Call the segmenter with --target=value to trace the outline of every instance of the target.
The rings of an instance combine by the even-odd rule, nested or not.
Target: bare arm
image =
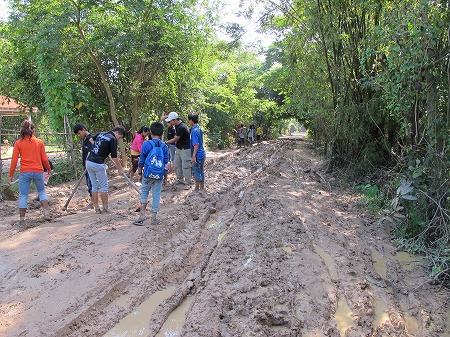
[[[167,144],[175,144],[180,138],[180,136],[176,136],[178,135],[174,136],[174,138],[172,138],[172,139],[165,142]]]

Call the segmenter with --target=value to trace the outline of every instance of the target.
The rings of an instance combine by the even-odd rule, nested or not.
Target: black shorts
[[[138,167],[139,160],[140,156],[138,155],[131,155],[132,172],[135,173],[137,171]]]

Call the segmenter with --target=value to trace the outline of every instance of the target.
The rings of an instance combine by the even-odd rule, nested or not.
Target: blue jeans
[[[45,191],[45,187],[44,180],[42,172],[25,172],[19,174],[19,201],[18,208],[27,208],[27,203],[28,197],[31,181],[34,181],[35,186],[39,196],[39,201],[48,200],[48,198]]]
[[[204,180],[204,166],[205,158],[201,159],[203,160],[197,161],[195,162],[197,163],[192,164],[192,174],[193,172],[194,180],[197,182],[203,182]]]
[[[104,164],[100,164],[89,161],[86,161],[86,166],[92,185],[92,192],[98,193],[100,188],[100,192],[108,192],[108,181],[106,171],[106,165]]]
[[[92,185],[89,175],[90,174],[86,171],[85,175],[86,179],[86,183],[88,190],[90,196],[92,197]]]
[[[175,155],[175,151],[176,147],[175,144],[169,144],[169,159],[171,163],[174,163]]]
[[[160,208],[161,187],[162,187],[163,180],[159,179],[143,178],[142,180],[141,193],[141,197],[140,202],[143,204],[147,203],[149,194],[149,191],[152,190],[152,212],[158,212]]]

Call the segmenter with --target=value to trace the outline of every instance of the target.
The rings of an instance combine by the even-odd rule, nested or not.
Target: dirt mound
[[[322,172],[320,162],[309,143],[296,136],[258,144],[250,148],[208,153],[206,168],[206,193],[196,193],[168,185],[163,192],[159,225],[133,226],[132,221],[137,218],[138,194],[117,176],[111,177],[110,204],[114,209],[111,215],[80,211],[88,202],[84,186],[75,194],[67,212],[61,210],[75,183],[48,188],[53,218],[50,222],[42,221],[40,209],[30,209],[25,228],[19,228],[16,202],[4,201],[1,213],[4,220],[0,226],[0,311],[0,334],[6,336],[113,336],[126,335],[207,337],[228,336],[449,336],[450,326],[449,292],[427,283],[427,262],[397,251],[388,232],[364,211],[357,196],[333,186],[332,179]],[[181,324],[175,331],[164,327],[170,320],[169,315],[183,307]],[[145,311],[143,321],[137,321],[138,311]]]

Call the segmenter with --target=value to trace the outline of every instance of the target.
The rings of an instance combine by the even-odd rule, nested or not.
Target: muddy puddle
[[[334,317],[335,322],[336,320],[337,326],[341,336],[345,336],[346,331],[352,327],[353,326],[353,322],[352,313],[350,308],[345,298],[344,297],[340,297],[338,302],[338,306]]]
[[[173,288],[168,288],[157,292],[144,302],[136,309],[131,313],[125,317],[112,329],[103,336],[106,337],[120,337],[125,336],[129,337],[140,336],[147,336],[147,328],[150,322],[150,318],[154,311],[156,310],[157,306],[172,295],[175,289]],[[116,301],[116,305],[121,306],[126,302],[126,298],[120,298]]]
[[[172,295],[176,288],[168,288],[157,292],[144,302],[136,309],[131,313],[125,317],[112,329],[103,336],[106,337],[124,337],[147,336],[149,332],[148,328],[152,314],[161,303]],[[186,313],[192,301],[190,298],[186,298],[169,316],[159,332],[155,337],[175,337],[180,335],[185,321]],[[126,302],[126,298],[120,298],[116,300],[116,305],[120,306]]]
[[[169,316],[165,323],[163,325],[161,329],[155,337],[176,337],[181,335],[183,324],[184,326],[187,311],[191,304],[192,300],[191,298],[186,298]]]
[[[336,280],[338,279],[338,277],[334,261],[332,257],[327,253],[319,246],[315,244],[314,245],[313,245],[316,252],[323,260],[328,269],[331,279]]]

